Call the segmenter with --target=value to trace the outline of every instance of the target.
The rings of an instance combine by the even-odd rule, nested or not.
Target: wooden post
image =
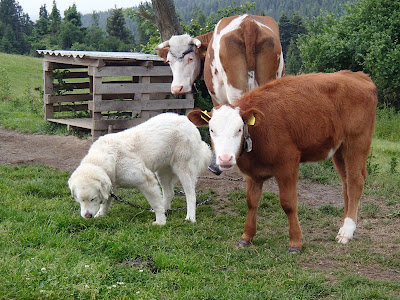
[[[94,77],[97,76],[97,72],[91,72],[91,74],[94,74],[92,81],[93,89],[93,107],[96,107],[96,104],[100,103],[103,99],[101,94],[97,94],[98,87],[99,88],[102,84],[102,77]],[[101,135],[102,131],[97,128],[98,127],[97,125],[98,121],[102,120],[102,114],[101,112],[97,112],[91,111],[92,117],[92,125],[91,132],[92,138],[93,140],[97,138]],[[91,67],[94,68],[98,68],[96,67]]]
[[[47,61],[44,58],[43,65],[43,76],[44,84],[43,88],[44,92],[43,96],[44,104],[44,120],[54,118],[54,108],[53,103],[48,103],[48,98],[52,95],[53,89],[53,82],[52,73],[53,71],[51,63]]]
[[[160,111],[142,110],[141,113],[141,118],[145,121],[156,115],[160,113]],[[142,93],[138,95],[140,101],[145,105],[150,101],[150,94],[146,93]],[[151,81],[151,77],[149,76],[140,76],[139,79],[139,83],[142,83],[150,85]],[[146,61],[142,63],[142,67],[143,66],[149,69],[154,67],[153,66],[153,62],[151,61]]]

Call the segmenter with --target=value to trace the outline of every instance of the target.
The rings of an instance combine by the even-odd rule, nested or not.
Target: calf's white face
[[[237,156],[239,155],[240,149],[242,142],[244,123],[240,114],[240,107],[234,108],[224,105],[219,108],[213,110],[212,117],[209,122],[209,129],[214,151],[216,156],[216,162],[222,171],[231,170],[236,163]]]
[[[201,58],[196,50],[201,46],[201,41],[186,34],[184,35],[179,35],[173,36],[167,41],[162,43],[155,48],[157,50],[169,47],[169,49],[166,60],[169,64],[171,68],[173,76],[173,79],[171,87],[171,92],[174,94],[183,94],[191,92],[193,83],[199,75],[201,70]]]
[[[192,86],[194,82],[199,75],[201,70],[201,63],[200,59],[194,50],[192,52],[188,53],[182,57],[177,57],[170,51],[167,56],[167,60],[171,68],[173,75],[173,80],[171,86],[171,94],[181,94],[190,93],[192,90]]]

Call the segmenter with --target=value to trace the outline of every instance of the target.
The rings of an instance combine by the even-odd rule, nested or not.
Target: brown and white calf
[[[193,83],[199,76],[203,75],[206,85],[215,105],[232,104],[250,90],[265,83],[280,77],[284,74],[284,61],[279,36],[279,28],[274,19],[266,16],[257,16],[247,14],[238,16],[227,17],[220,20],[216,26],[214,32],[194,38],[187,35],[174,36],[169,40],[162,43],[156,47],[159,56],[163,57],[170,65],[173,73],[173,79],[171,90],[172,94],[181,94],[191,92]],[[201,68],[204,63],[204,69]]]
[[[230,169],[236,164],[246,176],[247,199],[248,211],[243,234],[238,244],[244,246],[251,243],[256,232],[256,223],[257,211],[262,191],[263,182],[271,177],[275,177],[279,187],[280,203],[289,220],[289,251],[298,253],[302,246],[302,235],[297,212],[298,206],[297,187],[299,162],[313,162],[332,158],[337,172],[341,178],[344,198],[344,216],[342,225],[337,235],[338,242],[345,244],[352,239],[356,227],[358,204],[363,191],[364,182],[367,175],[366,164],[374,128],[377,102],[377,90],[369,76],[361,72],[340,71],[336,73],[328,74],[317,73],[295,76],[287,76],[264,85],[249,92],[233,105],[223,105],[215,108],[208,114],[195,109],[187,116],[197,126],[208,125],[214,150],[217,157],[217,163],[223,171]]]

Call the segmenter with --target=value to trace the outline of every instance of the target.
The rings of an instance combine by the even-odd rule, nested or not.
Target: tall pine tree
[[[126,23],[124,15],[122,8],[117,8],[113,9],[111,14],[107,19],[107,21],[106,30],[109,36],[115,37],[121,40],[122,42],[127,43],[132,43],[133,39],[133,37],[131,33],[127,27],[126,28]]]
[[[64,15],[64,19],[60,27],[60,45],[62,49],[71,49],[71,46],[75,43],[82,43],[85,33],[83,28],[81,28],[82,24],[81,18],[81,14],[78,12],[75,4],[74,4],[66,10],[65,9]]]
[[[99,15],[97,12],[93,11],[92,16],[92,24],[87,30],[86,39],[86,43],[88,47],[88,50],[108,50],[106,49],[101,49],[103,48],[104,40],[105,33],[103,32],[99,26]]]
[[[53,5],[52,10],[49,16],[49,29],[50,33],[54,35],[58,33],[60,29],[60,27],[62,20],[60,12],[57,7],[56,5],[56,1],[54,0],[53,1]]]
[[[45,4],[40,7],[39,15],[39,19],[36,22],[35,27],[35,31],[38,36],[44,36],[48,34],[49,32],[49,18],[46,6],[46,4]]]
[[[18,2],[14,0],[0,0],[0,18],[2,25],[0,23],[0,51],[11,53],[23,54],[28,52],[30,47],[26,40],[25,32],[30,31],[23,26],[31,24],[26,21],[30,19],[23,13],[22,9]]]

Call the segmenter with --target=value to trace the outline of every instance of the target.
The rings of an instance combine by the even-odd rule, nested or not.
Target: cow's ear
[[[170,48],[164,48],[157,50],[157,55],[163,58],[165,62],[166,62],[169,49]]]
[[[208,126],[209,120],[211,119],[211,115],[210,112],[203,111],[199,109],[195,109],[191,111],[190,111],[188,115],[187,116],[188,118],[194,125],[199,126]]]
[[[242,113],[242,118],[245,124],[252,126],[257,126],[261,124],[263,117],[264,119],[264,114],[259,110],[255,108],[250,108]]]
[[[201,60],[204,60],[206,56],[207,52],[208,44],[206,44],[202,43],[200,47],[201,48],[197,48],[199,49],[197,50],[199,54]]]

